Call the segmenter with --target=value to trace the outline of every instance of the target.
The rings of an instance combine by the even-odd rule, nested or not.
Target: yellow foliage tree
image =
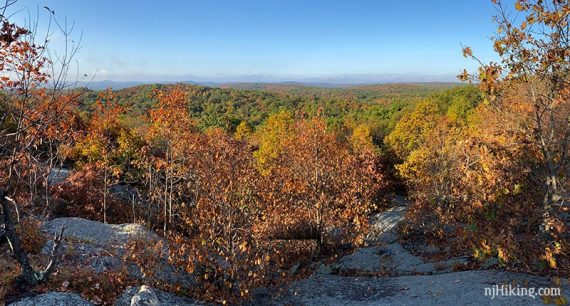
[[[291,113],[285,110],[279,112],[270,116],[264,125],[259,128],[257,132],[257,139],[259,143],[259,149],[254,154],[259,168],[262,172],[266,172],[271,161],[277,158],[282,148],[282,144],[284,140],[291,133],[294,123],[293,117]]]
[[[238,140],[247,140],[251,135],[253,131],[252,130],[248,123],[246,121],[242,121],[236,128],[236,133],[235,131],[234,137]]]

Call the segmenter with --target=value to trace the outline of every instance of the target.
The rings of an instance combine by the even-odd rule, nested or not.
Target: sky
[[[490,0],[343,0],[201,0],[158,1],[94,0],[20,0],[16,5],[21,10],[17,18],[28,18],[26,10],[34,17],[39,9],[40,25],[47,20],[46,6],[53,10],[60,23],[75,24],[71,38],[78,41],[81,36],[81,48],[75,58],[79,72],[97,80],[158,82],[162,81],[269,82],[293,81],[306,82],[364,83],[435,81],[456,81],[455,77],[462,68],[475,69],[475,63],[462,57],[460,44],[469,45],[480,58],[487,61],[496,59],[490,41],[494,28],[491,18],[495,11]],[[58,47],[58,36],[54,35],[54,47]]]

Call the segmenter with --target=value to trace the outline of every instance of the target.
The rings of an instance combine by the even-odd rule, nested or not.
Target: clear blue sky
[[[453,80],[461,68],[475,68],[474,63],[461,57],[460,43],[470,45],[478,55],[487,60],[495,59],[489,38],[494,30],[491,20],[494,10],[490,0],[343,0],[259,0],[225,1],[215,0],[189,1],[55,0],[23,0],[18,3],[19,8],[25,6],[33,12],[46,5],[55,11],[57,18],[65,17],[76,23],[76,36],[83,30],[82,48],[77,58],[81,73],[92,75],[99,70],[96,79],[156,81],[191,80],[224,81],[278,81],[291,80],[304,81],[379,82],[394,80],[407,81],[432,81]]]

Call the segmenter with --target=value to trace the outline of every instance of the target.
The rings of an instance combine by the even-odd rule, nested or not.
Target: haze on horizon
[[[138,1],[136,5],[122,1],[25,0],[17,3],[21,8],[46,19],[44,5],[54,10],[58,20],[68,16],[68,23],[75,22],[73,36],[81,39],[81,49],[76,58],[79,75],[85,74],[94,80],[157,82],[195,81],[200,82],[281,82],[285,81],[352,84],[360,83],[457,81],[456,76],[461,68],[475,69],[476,63],[462,57],[460,44],[469,45],[485,61],[496,60],[488,33],[493,33],[493,25],[490,21],[494,11],[491,0],[466,1],[435,0],[431,1],[324,1],[264,1],[258,0],[234,1],[172,1],[161,3],[154,1]],[[59,43],[56,36],[53,44]]]

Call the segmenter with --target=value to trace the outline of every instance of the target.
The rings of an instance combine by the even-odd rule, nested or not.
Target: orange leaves
[[[16,227],[17,234],[21,237],[21,241],[23,249],[27,252],[31,254],[39,254],[41,250],[44,246],[46,242],[46,240],[42,233],[40,229],[40,225],[38,221],[32,219],[26,218],[21,221]]]
[[[150,137],[155,135],[158,136],[161,134],[174,136],[176,133],[180,134],[185,131],[191,130],[194,124],[190,118],[188,110],[188,104],[186,98],[186,93],[181,89],[175,88],[166,92],[155,92],[155,95],[158,102],[157,106],[149,111],[150,120],[153,124],[151,129],[148,131]]]
[[[153,148],[153,155],[147,156],[152,166],[148,176],[152,181],[153,188],[148,191],[153,203],[164,208],[164,222],[171,228],[192,232],[191,238],[178,239],[173,241],[181,252],[174,256],[173,261],[182,264],[191,253],[196,262],[187,268],[200,274],[204,298],[211,299],[219,297],[232,301],[241,297],[245,291],[235,287],[239,284],[247,287],[259,280],[267,266],[253,268],[250,261],[254,258],[264,257],[264,250],[259,247],[259,242],[253,239],[252,230],[258,208],[256,184],[258,177],[255,169],[251,150],[245,142],[236,140],[219,130],[212,130],[207,133],[196,133],[185,124],[190,122],[189,117],[179,120],[169,115],[185,108],[186,102],[183,95],[174,92],[172,97],[165,93],[161,97],[158,106],[150,116],[157,128],[152,127],[154,136],[147,138]],[[250,269],[254,269],[258,272],[249,275]],[[167,130],[161,129],[164,124],[170,128]],[[179,205],[186,201],[188,205]]]
[[[555,269],[557,268],[557,262],[555,258],[555,251],[550,248],[551,247],[546,247],[544,255],[542,257],[548,264],[550,268]]]
[[[3,19],[2,23],[2,27],[0,30],[0,45],[4,46],[8,46],[14,42],[20,40],[21,36],[26,35],[30,33],[27,29],[18,26]]]
[[[501,98],[491,104],[473,103],[474,109],[470,110],[464,118],[454,119],[450,112],[455,106],[439,111],[436,107],[419,104],[414,112],[404,116],[387,139],[387,143],[393,146],[404,160],[403,164],[397,166],[408,185],[410,194],[416,200],[410,209],[415,228],[440,239],[450,235],[460,240],[459,249],[471,243],[486,256],[497,256],[502,264],[512,264],[514,259],[531,262],[537,258],[537,252],[541,244],[528,238],[537,232],[542,200],[539,186],[530,175],[540,162],[540,154],[537,146],[531,142],[532,132],[527,129],[532,121],[532,110],[524,106],[524,100],[528,98],[523,87],[511,85],[511,91],[501,91]],[[442,228],[455,229],[447,232],[435,230]],[[463,101],[457,95],[452,101]],[[478,241],[486,241],[481,246]],[[439,103],[432,101],[435,106]]]
[[[526,5],[525,0],[517,0],[514,5],[516,10],[518,11],[522,11],[526,9]]]
[[[473,57],[473,53],[471,48],[469,47],[463,47],[462,52],[464,57]]]
[[[501,40],[495,40],[494,43],[494,50],[500,55],[498,56],[502,56],[505,54],[505,50],[506,51],[504,42]]]
[[[480,82],[480,87],[482,91],[486,93],[488,97],[491,102],[495,100],[500,90],[502,73],[503,71],[502,67],[499,64],[491,62],[489,65],[483,65],[479,67],[479,72],[478,79]]]
[[[41,86],[46,84],[49,76],[46,66],[49,62],[42,51],[45,47],[36,45],[26,39],[33,39],[33,37],[29,37],[30,32],[26,29],[18,26],[7,21],[2,21],[3,24],[0,30],[0,61],[2,64],[2,72],[9,72],[1,78],[0,85],[0,89],[19,94],[25,94],[30,89],[40,88]]]
[[[457,77],[460,81],[465,82],[469,82],[471,80],[471,76],[467,70],[465,69],[463,69]]]
[[[89,128],[91,133],[98,135],[103,135],[113,133],[117,133],[120,126],[119,119],[126,111],[123,107],[119,105],[113,92],[110,89],[100,93],[98,98],[93,107],[93,110]]]
[[[355,134],[354,147],[327,130],[326,122],[320,118],[294,120],[291,114],[283,112],[270,117],[258,137],[260,149],[254,156],[252,147],[245,141],[236,139],[219,129],[210,129],[202,134],[187,128],[193,124],[189,118],[176,117],[181,113],[187,116],[185,95],[175,92],[157,93],[160,103],[151,111],[149,134],[146,138],[147,144],[142,151],[140,169],[146,172],[149,187],[148,194],[159,215],[155,217],[166,224],[174,236],[171,241],[179,251],[171,259],[178,264],[187,264],[189,269],[200,275],[204,298],[233,302],[248,297],[251,287],[269,282],[285,256],[298,250],[283,252],[287,244],[265,241],[272,228],[286,229],[297,228],[301,231],[317,228],[323,238],[332,241],[330,231],[339,226],[340,241],[354,241],[366,225],[365,212],[383,181],[375,166],[377,152],[369,149],[371,138],[369,131],[363,129]],[[183,238],[175,238],[177,233],[184,233]],[[196,261],[188,264],[188,256]],[[262,159],[263,168],[258,166]]]
[[[278,139],[279,150],[266,165],[269,170],[264,179],[265,188],[262,195],[267,201],[266,213],[258,230],[264,235],[279,239],[315,239],[320,244],[331,228],[347,226],[357,216],[363,215],[383,180],[373,168],[368,168],[368,162],[374,159],[374,152],[365,150],[354,156],[349,144],[339,142],[335,134],[327,132],[326,123],[320,117],[295,121],[287,134]],[[356,144],[365,144],[359,141],[366,141],[366,134],[363,130],[361,135],[357,135]],[[355,226],[356,231],[362,228]]]

